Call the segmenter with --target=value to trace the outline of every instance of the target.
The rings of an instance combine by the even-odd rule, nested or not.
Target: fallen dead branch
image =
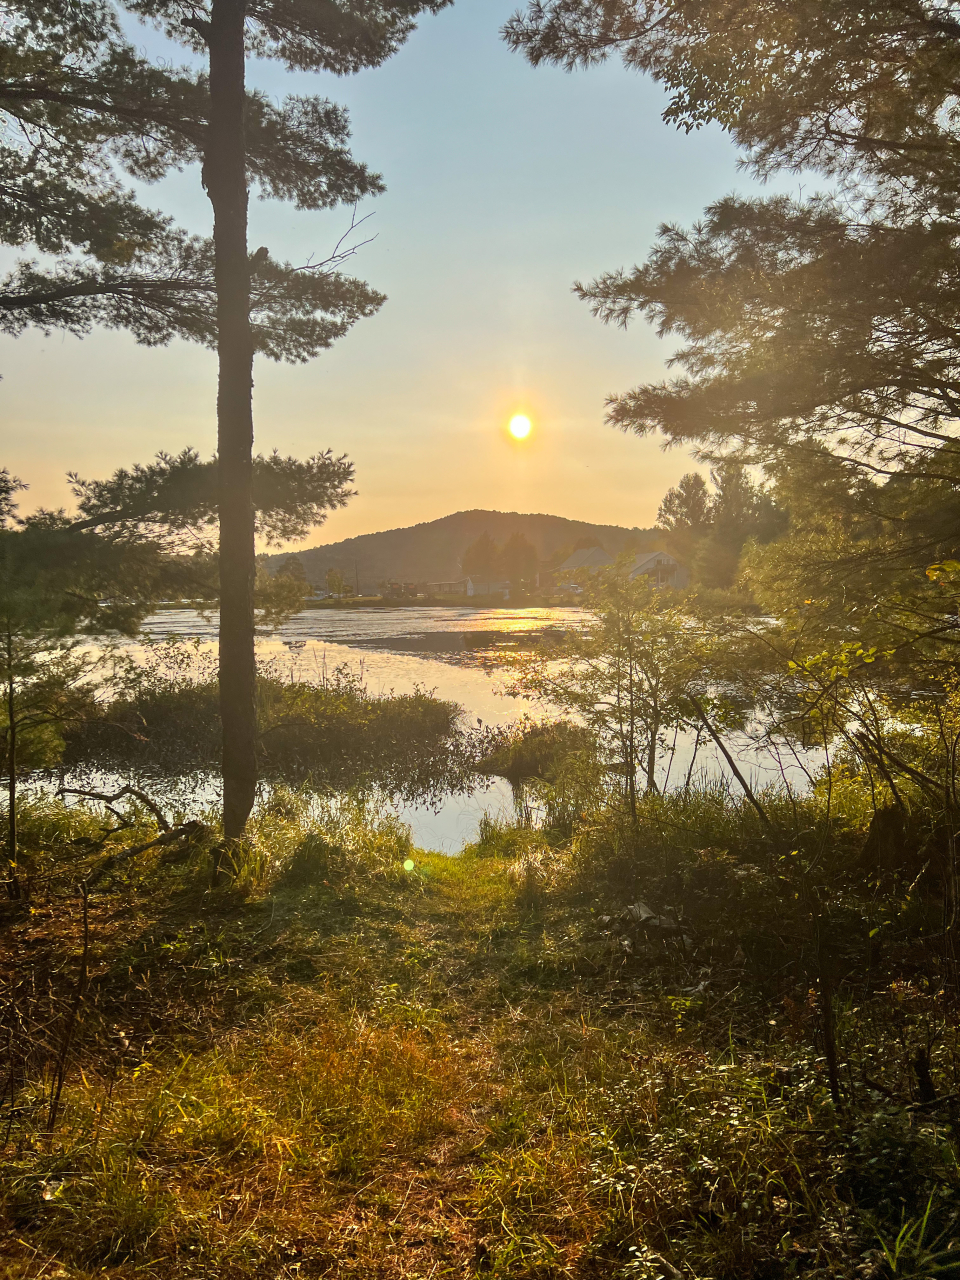
[[[206,834],[208,829],[204,823],[194,820],[168,830],[152,840],[117,852],[107,858],[87,877],[82,886],[88,893],[106,877],[110,872],[148,850],[174,844],[182,840],[195,840]]]
[[[122,820],[122,815],[112,808],[113,804],[123,798],[129,796],[141,802],[154,816],[162,832],[166,833],[171,831],[170,825],[160,806],[141,790],[130,785],[126,785],[115,793],[111,794],[82,789],[62,787],[57,790],[58,795],[72,795],[99,800],[118,818]]]

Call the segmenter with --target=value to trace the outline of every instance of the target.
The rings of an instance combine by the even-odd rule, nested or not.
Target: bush
[[[337,880],[354,875],[398,877],[412,850],[410,829],[388,809],[374,805],[363,797],[355,794],[327,799],[315,798],[307,820],[298,825],[296,838],[282,865],[281,885],[305,887],[331,878]]]

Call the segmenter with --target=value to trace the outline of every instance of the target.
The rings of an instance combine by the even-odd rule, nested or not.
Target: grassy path
[[[7,1229],[2,1248],[6,1276],[299,1276],[331,1273],[416,1278],[502,1269],[505,1253],[572,1261],[579,1248],[571,1198],[582,1178],[577,1147],[530,1112],[529,1093],[551,1088],[554,1070],[590,1058],[597,1035],[588,1029],[543,919],[520,914],[499,859],[459,861],[424,855],[413,873],[387,882],[282,884],[265,898],[197,897],[193,884],[170,897],[162,887],[133,904],[127,892],[94,900],[91,997],[76,1050],[83,1071],[70,1073],[55,1138],[27,1133],[7,1165]],[[37,908],[7,936],[8,945],[51,969],[69,970],[79,947],[76,906]]]
[[[676,970],[671,988],[658,961],[629,964],[610,952],[588,901],[560,893],[536,910],[521,908],[502,859],[417,855],[415,871],[375,878],[285,874],[265,894],[205,894],[196,875],[163,873],[95,899],[91,921],[91,981],[54,1135],[43,1134],[43,1081],[25,1085],[8,1125],[0,1261],[1,1280],[168,1280],[274,1280],[334,1276],[427,1280],[448,1276],[628,1278],[836,1276],[848,1229],[821,1148],[823,1090],[816,1081],[785,1096],[764,1053],[734,1046],[722,993],[711,999],[689,994],[697,975]],[[6,924],[3,951],[11,984],[18,956],[71,990],[80,943],[77,905],[51,901]]]

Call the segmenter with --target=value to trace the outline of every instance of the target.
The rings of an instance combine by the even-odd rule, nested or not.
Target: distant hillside
[[[536,547],[541,560],[549,560],[584,538],[595,537],[611,555],[628,548],[653,548],[659,535],[653,530],[593,524],[550,515],[475,510],[458,513],[410,527],[364,535],[298,552],[309,581],[322,587],[329,569],[339,569],[350,586],[358,579],[361,593],[374,594],[383,581],[424,582],[451,580],[460,576],[459,562],[466,548],[484,531],[501,544],[513,533],[520,532]],[[271,570],[285,557],[285,553],[265,557]]]

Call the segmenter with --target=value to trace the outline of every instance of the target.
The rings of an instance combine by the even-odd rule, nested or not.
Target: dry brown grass
[[[585,905],[557,880],[520,903],[507,874],[516,854],[448,860],[417,855],[414,874],[397,876],[381,842],[367,865],[358,853],[339,863],[326,847],[320,866],[212,896],[192,866],[159,867],[93,900],[91,979],[54,1134],[43,1132],[64,1008],[76,981],[80,933],[77,901],[51,889],[5,926],[0,962],[21,961],[16,989],[38,1040],[4,1106],[0,1280],[308,1280],[338,1276],[410,1280],[471,1276],[519,1280],[648,1280],[680,1274],[687,1280],[827,1280],[925,1276],[908,1258],[891,1271],[855,1202],[877,1214],[918,1221],[931,1179],[948,1195],[960,1180],[949,1134],[937,1118],[871,1101],[843,1119],[834,1114],[818,1056],[791,1024],[776,1032],[718,989],[707,1000],[690,989],[681,957],[670,967],[610,954]],[[931,1014],[899,995],[879,993],[855,1025],[879,1029],[896,1000],[901,1039]],[[864,1061],[879,1071],[879,1030]],[[917,1200],[884,1208],[892,1188]],[[284,829],[285,848],[301,847]]]
[[[397,1242],[409,1236],[421,1253],[436,1254],[438,1203],[451,1198],[448,1176],[436,1178],[436,1169],[455,1169],[464,1145],[475,1145],[478,1129],[471,1107],[479,1102],[476,1065],[444,1033],[341,1013],[331,1001],[300,998],[294,1006],[259,1027],[234,1035],[211,1051],[174,1062],[144,1060],[117,1079],[99,1080],[82,1071],[70,1084],[55,1141],[30,1143],[7,1165],[7,1214],[35,1250],[80,1274],[149,1274],[235,1277],[323,1269],[342,1256],[361,1256],[383,1276],[414,1274]],[[406,1207],[417,1210],[421,1222],[414,1225]]]

